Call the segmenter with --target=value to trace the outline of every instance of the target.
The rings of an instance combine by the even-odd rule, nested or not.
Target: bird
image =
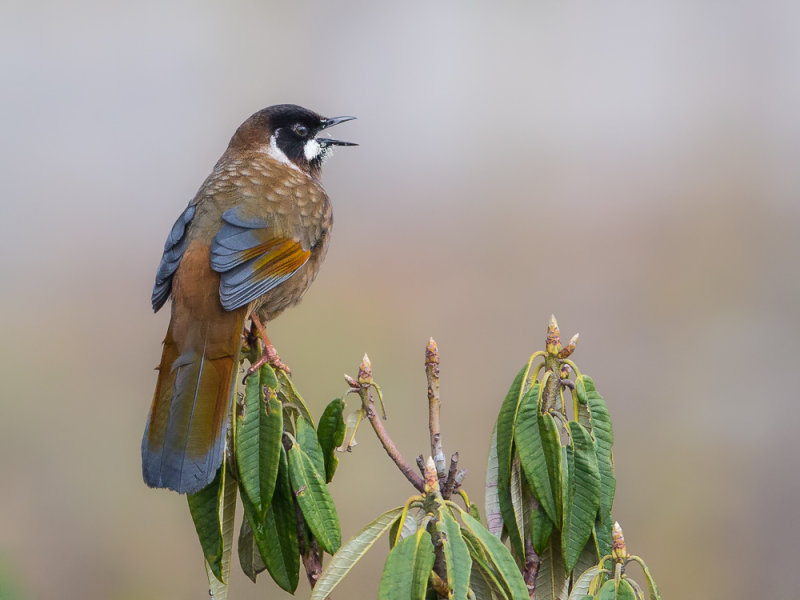
[[[294,104],[279,104],[257,111],[239,126],[212,171],[168,233],[150,301],[156,313],[171,297],[171,316],[164,342],[155,390],[142,442],[142,472],[146,485],[192,494],[212,483],[223,460],[227,423],[235,392],[243,330],[249,319],[258,331],[266,348],[261,360],[287,371],[266,334],[265,324],[299,301],[317,274],[327,250],[332,224],[331,203],[320,182],[321,168],[335,146],[354,146],[358,144],[319,136],[322,131],[356,117],[346,116],[328,118]]]

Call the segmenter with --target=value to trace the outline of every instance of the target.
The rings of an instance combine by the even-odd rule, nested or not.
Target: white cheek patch
[[[270,142],[269,146],[266,150],[266,152],[270,157],[279,162],[286,164],[296,170],[300,170],[286,155],[277,145],[276,134],[273,134],[270,138]]]
[[[312,138],[305,143],[304,148],[304,154],[306,159],[310,162],[316,158],[322,153],[323,149],[321,145],[317,140]]]

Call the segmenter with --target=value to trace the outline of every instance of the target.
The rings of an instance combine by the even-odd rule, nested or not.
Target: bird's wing
[[[222,306],[229,311],[246,305],[271,290],[290,277],[308,261],[312,250],[304,246],[301,241],[287,237],[277,232],[275,227],[261,218],[248,216],[237,206],[222,214],[223,224],[211,245],[211,267],[221,274],[219,294]]]
[[[179,265],[186,247],[186,230],[196,211],[196,207],[193,202],[184,211],[175,222],[166,240],[161,261],[158,268],[151,298],[152,308],[156,312],[163,306],[171,291],[173,276]]]

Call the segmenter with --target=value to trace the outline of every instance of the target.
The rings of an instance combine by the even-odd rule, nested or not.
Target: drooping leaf
[[[470,578],[470,588],[475,596],[475,600],[494,600],[495,596],[493,591],[493,587],[487,580],[482,571],[481,567],[473,563]]]
[[[600,519],[603,523],[611,518],[611,514],[616,486],[613,463],[612,449],[614,437],[610,415],[605,402],[597,391],[591,378],[587,376],[583,376],[578,379],[585,389],[586,399],[591,420],[591,432],[595,445],[600,476],[601,493],[600,498]]]
[[[526,392],[522,400],[514,430],[514,438],[523,471],[528,482],[531,486],[537,500],[543,507],[552,521],[558,520],[546,459],[543,449],[539,426],[539,418],[541,403],[540,384],[537,382]]]
[[[208,486],[193,494],[186,494],[190,510],[206,561],[215,577],[219,580],[223,580],[222,565],[224,551],[222,526],[220,514],[224,488],[225,470],[225,461],[218,470],[215,478]]]
[[[504,400],[499,413],[496,426],[497,438],[498,478],[498,496],[501,513],[508,532],[512,549],[519,558],[524,556],[523,540],[520,534],[522,523],[517,522],[511,495],[511,478],[512,462],[514,454],[514,429],[520,405],[523,397],[524,387],[530,371],[531,364],[529,363],[519,371]]]
[[[625,579],[621,579],[619,583],[616,593],[617,600],[636,600],[636,596],[633,588],[629,582]]]
[[[512,460],[511,475],[510,480],[509,491],[513,509],[514,521],[506,523],[507,529],[516,525],[519,538],[524,542],[525,536],[525,521],[527,504],[525,502],[523,496],[523,487],[527,487],[523,479],[519,458],[515,455]],[[521,563],[523,555],[519,555]]]
[[[480,544],[491,569],[495,572],[498,580],[503,587],[505,594],[510,598],[526,598],[528,593],[527,587],[515,562],[505,545],[465,511],[458,508],[464,526],[473,536],[476,543]]]
[[[581,573],[576,579],[569,596],[569,600],[582,600],[584,596],[589,595],[589,589],[591,582],[598,573],[599,571],[598,566],[593,566]]]
[[[613,519],[607,517],[604,521],[600,521],[598,516],[594,525],[593,535],[598,558],[610,554],[612,547],[612,541]]]
[[[597,551],[597,546],[593,539],[590,539],[583,548],[572,572],[572,581],[574,582],[578,577],[581,574],[592,567],[597,565],[600,558]]]
[[[418,531],[415,535],[404,538],[392,549],[387,558],[381,579],[379,591],[379,600],[424,600],[431,571],[435,559],[434,550],[430,534],[423,529]]]
[[[591,536],[596,514],[599,508],[600,498],[600,478],[595,450],[590,434],[583,426],[574,421],[569,421],[570,443],[566,449],[570,480],[566,492],[564,522],[561,541],[565,564],[567,571],[572,571],[582,550]]]
[[[549,541],[553,528],[553,523],[539,503],[531,515],[531,537],[535,552],[541,554]]]
[[[597,600],[636,600],[636,596],[633,587],[624,579],[619,580],[618,584],[614,579],[611,579],[602,586],[597,596],[596,595]]]
[[[288,452],[289,472],[293,491],[309,528],[324,550],[330,554],[334,554],[341,544],[341,536],[339,522],[334,504],[323,478],[317,471],[313,462],[298,444],[293,444]]]
[[[227,600],[228,594],[228,584],[231,564],[233,535],[236,501],[236,482],[229,474],[224,473],[223,492],[219,515],[223,545],[223,552],[221,562],[221,573],[222,577],[218,579],[207,559],[205,563],[206,572],[209,583],[209,595],[214,600]]]
[[[538,555],[541,561],[536,580],[536,600],[566,600],[568,592],[569,582],[562,559],[562,555],[558,536],[551,536],[550,542],[546,545],[544,551]]]
[[[499,538],[501,535],[503,527],[503,519],[500,508],[500,504],[498,490],[498,467],[497,444],[497,427],[495,423],[492,434],[489,453],[486,478],[485,491],[485,502],[487,526],[490,532]]]
[[[390,529],[392,525],[399,517],[403,511],[403,507],[397,507],[384,513],[366,526],[350,540],[344,544],[332,558],[320,577],[312,592],[311,600],[323,600],[329,596],[334,589],[364,555],[386,531]]]
[[[641,558],[637,557],[632,557],[641,567],[644,573],[647,583],[649,600],[661,600],[657,586],[647,566]]]
[[[475,519],[480,522],[481,521],[480,514],[478,507],[475,503],[470,503],[469,508],[469,512],[471,516]]]
[[[585,427],[591,431],[591,421],[583,378],[581,377],[577,377],[575,383],[575,388],[573,392],[573,408],[575,415],[575,419]]]
[[[304,400],[297,390],[289,376],[284,371],[280,370],[276,373],[279,384],[279,397],[284,396],[283,400],[296,406],[299,410],[301,414],[305,417],[314,425],[314,420]]]
[[[336,455],[336,448],[342,445],[345,436],[346,426],[343,416],[343,412],[345,404],[341,398],[337,398],[330,402],[321,416],[317,432],[318,439],[323,453],[325,465],[325,476],[328,483],[332,480],[339,461]]]
[[[596,597],[596,600],[616,600],[616,584],[615,580],[611,579],[604,584],[600,589]]]
[[[293,496],[289,479],[288,460],[282,445],[277,485],[271,502],[267,510],[265,518],[261,519],[256,510],[243,493],[241,496],[243,507],[259,552],[273,580],[283,589],[292,593],[296,590],[299,578],[299,551],[298,526]]]
[[[243,491],[263,518],[274,491],[280,457],[280,450],[283,427],[283,412],[274,390],[267,386],[268,382],[274,382],[275,376],[270,366],[266,365],[246,380],[244,410],[237,418],[235,449],[239,480]],[[262,389],[266,386],[269,394],[265,399]]]
[[[483,580],[491,589],[493,594],[500,598],[509,598],[507,590],[507,586],[501,583],[502,577],[496,567],[490,560],[487,553],[486,547],[467,527],[461,527],[462,537],[463,538],[469,550],[472,563],[472,575],[476,574],[476,567],[481,575]]]
[[[417,532],[421,522],[424,517],[425,513],[417,509],[411,509],[406,514],[401,527],[401,519],[397,519],[392,526],[389,537],[389,546],[390,550],[395,544],[398,538],[398,529],[400,529],[400,535],[399,539],[403,539]]]
[[[544,456],[548,471],[549,478],[555,504],[556,516],[554,523],[560,526],[563,520],[562,461],[562,449],[559,430],[554,418],[550,413],[539,415],[539,425]]]
[[[318,440],[317,433],[312,423],[303,416],[298,416],[296,426],[296,438],[301,448],[310,459],[317,473],[324,479],[325,477],[325,467],[323,453],[321,446]]]
[[[439,512],[439,518],[436,524],[436,528],[440,535],[439,539],[445,560],[447,576],[447,583],[453,593],[450,597],[456,600],[466,600],[469,586],[469,581],[471,570],[471,561],[469,551],[461,533],[460,528],[447,508],[443,507]]]
[[[245,517],[242,521],[238,542],[238,554],[241,568],[245,574],[255,583],[258,575],[266,569],[266,567],[256,544],[249,520]]]

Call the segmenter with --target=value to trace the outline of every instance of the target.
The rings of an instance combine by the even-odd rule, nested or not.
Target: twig
[[[359,387],[355,390],[359,395],[368,420],[385,450],[389,456],[411,484],[420,492],[424,492],[424,480],[409,465],[405,460],[390,437],[377,413],[372,392],[373,386],[371,364],[367,355],[365,354],[360,367],[357,383]]]
[[[448,473],[442,491],[442,495],[444,499],[449,499],[451,496],[455,487],[457,469],[459,458],[459,453],[455,452],[451,457]]]
[[[425,468],[425,462],[424,458],[422,454],[419,454],[416,459],[416,463],[420,471],[424,478]]]
[[[523,573],[523,578],[529,591],[529,598],[535,598],[536,580],[541,562],[541,560],[534,550],[532,540],[530,536],[525,536],[525,567]]]
[[[435,341],[431,336],[426,347],[425,358],[425,367],[428,386],[427,391],[429,406],[429,424],[431,447],[431,456],[433,457],[439,479],[443,481],[447,473],[446,468],[446,460],[441,439],[440,420],[439,375],[439,361],[438,347]]]

